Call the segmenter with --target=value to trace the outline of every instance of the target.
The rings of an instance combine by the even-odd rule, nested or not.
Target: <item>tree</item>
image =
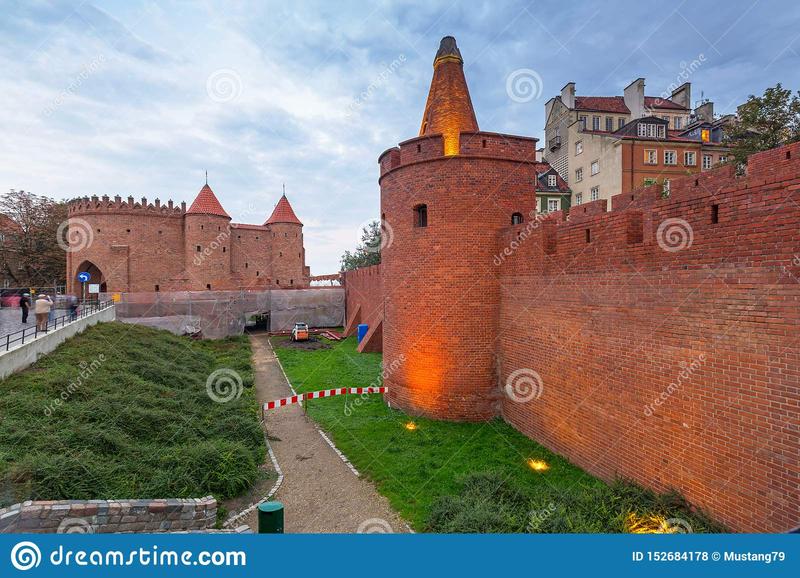
[[[783,89],[779,82],[775,87],[767,88],[762,97],[750,95],[747,101],[738,108],[738,120],[726,136],[732,147],[732,153],[737,163],[745,163],[748,155],[794,142],[800,141],[800,91],[793,95],[790,89]]]
[[[341,259],[341,270],[350,270],[378,264],[381,262],[381,250],[382,246],[381,225],[379,221],[376,220],[371,222],[362,229],[361,240],[353,252],[345,251]]]
[[[0,245],[0,261],[1,275],[16,287],[39,286],[65,283],[66,252],[58,243],[59,226],[68,218],[67,207],[65,203],[24,191],[12,190],[0,197],[0,211],[5,217],[2,222],[3,241]]]

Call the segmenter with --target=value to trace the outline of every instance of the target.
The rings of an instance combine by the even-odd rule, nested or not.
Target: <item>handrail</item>
[[[47,334],[51,329],[55,330],[92,314],[108,308],[114,304],[113,300],[105,300],[107,301],[87,302],[80,304],[79,309],[75,314],[69,313],[48,321],[45,330],[39,330],[38,326],[26,328],[8,334],[0,337],[0,348],[5,347],[5,351],[9,351],[11,347],[17,343],[24,344],[26,339],[36,338],[41,334]]]

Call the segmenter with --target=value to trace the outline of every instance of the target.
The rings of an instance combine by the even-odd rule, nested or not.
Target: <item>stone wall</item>
[[[144,532],[151,533],[212,530],[216,522],[217,502],[211,495],[200,499],[107,500],[27,501],[0,510],[0,533],[125,533]]]

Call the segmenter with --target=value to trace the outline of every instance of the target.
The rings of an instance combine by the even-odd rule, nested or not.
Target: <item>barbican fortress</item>
[[[261,225],[234,223],[209,186],[205,184],[189,208],[182,202],[178,207],[171,200],[163,205],[158,198],[151,204],[143,197],[139,203],[132,196],[124,200],[119,196],[85,197],[69,202],[69,229],[67,233],[71,249],[67,254],[67,273],[68,291],[80,295],[81,287],[76,277],[80,271],[91,274],[90,283],[100,285],[100,292],[221,291],[252,289],[284,289],[309,287],[311,270],[305,264],[303,225],[294,212],[285,194],[281,197],[270,216]]]

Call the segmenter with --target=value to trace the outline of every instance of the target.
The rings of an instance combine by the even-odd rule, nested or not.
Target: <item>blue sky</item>
[[[439,39],[446,34],[457,37],[480,127],[485,130],[543,137],[544,102],[572,80],[579,95],[617,95],[633,78],[646,77],[646,94],[659,95],[689,67],[695,101],[702,94],[715,102],[717,112],[733,112],[737,104],[779,82],[793,89],[800,87],[800,4],[764,1],[686,2],[460,2],[429,0],[422,2],[166,2],[140,1],[82,2],[1,2],[0,7],[0,186],[65,198],[91,193],[191,201],[203,184],[203,172],[234,221],[263,223],[280,196],[282,183],[305,228],[307,259],[315,275],[336,271],[342,251],[355,245],[361,224],[379,215],[377,156],[384,150],[417,134]],[[533,92],[511,99],[506,82],[519,69],[535,70]]]

